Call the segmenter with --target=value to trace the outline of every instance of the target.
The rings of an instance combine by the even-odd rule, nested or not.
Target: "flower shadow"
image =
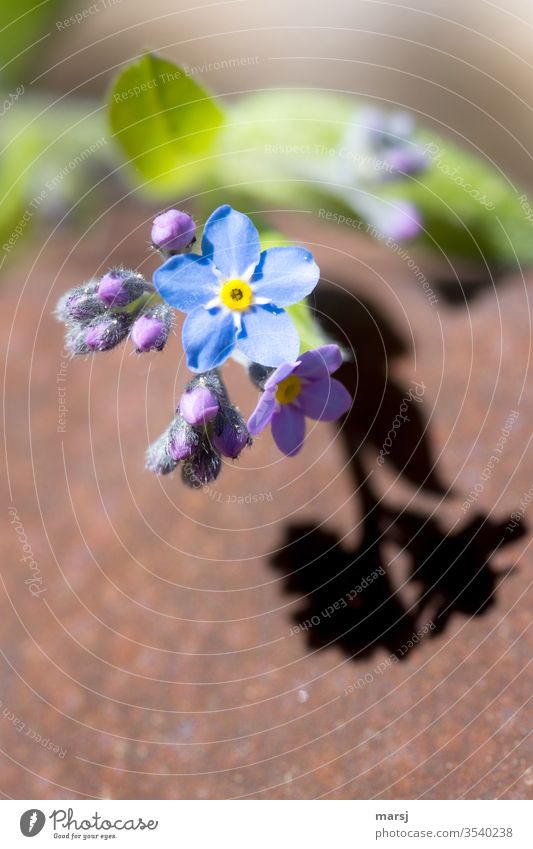
[[[390,375],[391,362],[406,355],[409,349],[394,328],[374,306],[359,301],[325,284],[319,309],[330,316],[334,326],[347,336],[355,350],[355,360],[345,363],[337,374],[354,396],[354,403],[341,428],[354,490],[360,509],[357,546],[349,549],[330,531],[307,525],[293,525],[287,529],[283,546],[273,560],[273,566],[283,574],[286,591],[299,597],[300,603],[293,616],[293,633],[302,631],[310,648],[323,648],[334,645],[356,660],[380,648],[402,660],[425,639],[434,637],[445,629],[454,613],[469,617],[481,615],[495,603],[499,583],[507,570],[494,567],[492,555],[525,533],[523,523],[517,526],[505,519],[499,522],[478,511],[456,531],[447,532],[432,509],[391,508],[376,492],[372,470],[408,389]],[[411,398],[408,420],[403,421],[384,456],[386,462],[422,496],[448,498],[454,493],[443,481],[432,455],[429,429],[422,404]]]

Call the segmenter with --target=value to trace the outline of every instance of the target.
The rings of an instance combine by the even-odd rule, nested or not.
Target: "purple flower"
[[[174,209],[172,209],[157,216],[153,222],[151,234],[152,243],[154,247],[170,252],[178,252],[183,250],[193,243],[196,238],[196,229],[194,221],[191,216],[184,212]]]
[[[181,397],[179,405],[179,410],[184,420],[189,424],[193,426],[203,425],[214,419],[220,408],[217,396],[205,386],[197,385],[195,388],[184,393]]]
[[[280,451],[289,456],[295,455],[303,444],[305,433],[305,417],[325,421],[334,421],[344,414],[350,407],[352,399],[345,387],[330,375],[339,368],[342,362],[342,355],[338,345],[330,344],[302,354],[297,361],[279,366],[266,381],[264,392],[248,422],[248,431],[255,436],[271,424],[273,437]]]

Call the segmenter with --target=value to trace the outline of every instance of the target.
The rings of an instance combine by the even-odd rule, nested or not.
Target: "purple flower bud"
[[[196,387],[184,393],[181,397],[179,405],[180,412],[186,422],[193,426],[203,425],[212,420],[217,414],[219,410],[219,403],[216,395],[204,386],[197,384]]]
[[[78,321],[88,321],[103,313],[106,308],[96,293],[97,284],[92,282],[84,286],[74,288],[64,294],[58,303],[55,312],[57,318],[63,322]]]
[[[177,462],[171,455],[169,449],[169,439],[168,432],[164,432],[148,449],[146,455],[146,468],[162,476],[168,474],[176,468]]]
[[[91,353],[91,349],[87,345],[85,341],[85,327],[77,323],[68,328],[65,339],[65,346],[70,355],[73,356],[85,355]]]
[[[98,286],[98,295],[106,306],[118,308],[127,306],[141,296],[146,289],[146,284],[142,276],[134,272],[123,269],[113,269],[102,277]]]
[[[154,219],[151,232],[151,238],[154,247],[170,252],[174,253],[182,251],[194,242],[196,238],[196,229],[194,221],[191,216],[184,212],[174,209],[172,209],[159,215]]]
[[[176,427],[171,428],[168,444],[168,451],[171,457],[177,462],[188,459],[195,453],[199,445],[200,438],[197,432],[190,426],[183,422],[179,422]]]
[[[234,407],[229,407],[222,410],[217,419],[211,439],[214,447],[221,454],[232,459],[236,459],[244,448],[252,443],[252,440],[245,423],[239,412]]]
[[[131,340],[137,352],[141,353],[153,350],[161,351],[167,341],[172,321],[172,313],[170,309],[164,305],[158,305],[153,308],[147,310],[135,320],[131,332]]]
[[[84,328],[84,341],[89,351],[104,351],[112,349],[122,341],[128,333],[131,322],[131,317],[118,313],[116,314],[108,314],[101,318],[96,319]]]
[[[211,450],[209,445],[203,444],[193,457],[182,465],[182,479],[185,484],[193,488],[198,488],[211,482],[217,478],[221,468],[221,461],[219,456],[215,452]]]

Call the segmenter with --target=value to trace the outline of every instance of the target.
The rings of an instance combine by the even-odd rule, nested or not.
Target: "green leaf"
[[[111,127],[122,150],[143,180],[147,181],[147,188],[158,195],[171,195],[183,190],[196,182],[210,170],[209,155],[224,118],[223,112],[206,90],[190,78],[182,68],[152,54],[147,54],[121,72],[115,80],[110,91],[108,108]]]

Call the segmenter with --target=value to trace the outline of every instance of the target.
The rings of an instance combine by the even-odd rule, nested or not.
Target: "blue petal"
[[[255,294],[259,297],[265,297],[278,306],[287,306],[296,303],[312,292],[319,280],[320,272],[310,252],[298,247],[275,247],[262,252],[252,279]]]
[[[206,303],[216,295],[220,288],[220,283],[212,263],[206,258],[192,254],[171,256],[154,274],[154,283],[158,292],[165,301],[172,306],[184,312],[189,312],[199,306]]]
[[[205,372],[218,366],[228,358],[235,344],[236,330],[233,315],[218,308],[207,310],[203,307],[198,307],[189,314],[184,323],[182,333],[182,340],[187,360],[187,366],[194,372]]]
[[[287,362],[296,360],[299,350],[300,342],[299,335],[292,321],[286,312],[271,305],[253,307],[242,314],[242,326],[237,339],[239,349],[252,360],[264,366],[276,367]]]
[[[251,267],[255,267],[259,261],[260,253],[260,245],[258,233],[254,225],[248,216],[234,210],[228,205],[223,205],[212,213],[205,225],[202,241],[202,253],[211,260],[227,279],[238,279]]]

